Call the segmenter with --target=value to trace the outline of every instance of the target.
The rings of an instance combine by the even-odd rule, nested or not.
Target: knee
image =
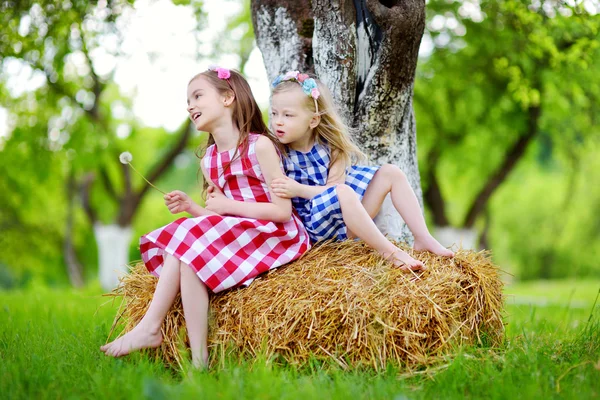
[[[359,199],[356,193],[349,185],[345,184],[339,184],[337,185],[336,186],[336,193],[340,201],[345,203],[348,204],[352,202],[357,201],[359,202]]]
[[[381,165],[379,172],[386,176],[394,179],[395,180],[401,179],[405,180],[407,179],[406,175],[400,168],[395,165],[391,164],[386,164],[382,166]]]
[[[337,184],[336,186],[336,190],[338,197],[348,197],[352,192],[353,194],[353,190],[349,185],[345,184]]]

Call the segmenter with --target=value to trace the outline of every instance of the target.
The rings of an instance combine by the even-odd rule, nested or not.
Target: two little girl
[[[142,258],[148,270],[159,278],[150,306],[139,324],[128,333],[101,348],[107,355],[118,357],[143,348],[157,347],[162,343],[161,325],[179,291],[181,295],[193,364],[198,367],[205,366],[208,358],[207,339],[209,290],[215,293],[230,288],[249,284],[257,275],[297,259],[310,248],[310,243],[333,238],[342,239],[359,237],[400,268],[420,270],[424,265],[396,247],[383,236],[372,221],[387,193],[415,236],[415,248],[447,256],[454,256],[429,234],[416,198],[403,173],[394,166],[370,167],[351,166],[351,160],[364,156],[351,141],[326,88],[307,76],[294,71],[281,76],[274,82],[272,101],[272,127],[278,139],[273,138],[262,120],[260,111],[247,82],[239,73],[221,68],[211,68],[193,77],[188,86],[188,111],[198,130],[210,132],[211,143],[201,161],[201,169],[208,185],[205,207],[201,207],[179,190],[164,195],[165,203],[171,213],[189,212],[193,218],[181,218],[142,237],[139,242]],[[292,201],[300,218],[292,210]],[[284,175],[279,153],[283,157]]]

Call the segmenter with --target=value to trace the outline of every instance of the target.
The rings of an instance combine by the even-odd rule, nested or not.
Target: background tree
[[[490,199],[524,157],[531,143],[540,137],[546,141],[560,138],[566,144],[575,142],[578,137],[589,136],[588,126],[557,125],[553,114],[568,102],[572,112],[583,115],[585,119],[598,112],[596,94],[590,91],[586,71],[596,68],[600,21],[592,16],[580,5],[571,7],[561,2],[535,5],[517,0],[483,1],[479,3],[480,9],[471,4],[430,1],[427,33],[435,47],[430,56],[422,61],[414,99],[422,117],[431,127],[422,138],[425,200],[435,225],[451,234],[451,227],[473,232],[468,237],[476,239],[475,224],[484,213]],[[460,163],[462,172],[471,174],[471,186],[463,189],[472,196],[459,218],[452,221],[446,212],[448,200],[439,177],[449,162]],[[477,170],[465,166],[468,162],[477,164]],[[479,142],[478,151],[473,151],[475,141]],[[458,241],[451,236],[448,241]]]
[[[149,188],[145,182],[132,178],[128,167],[115,163],[124,143],[115,140],[120,128],[122,136],[131,136],[133,141],[139,128],[131,118],[128,122],[114,115],[118,92],[111,91],[114,67],[102,73],[97,72],[97,62],[113,59],[119,55],[121,39],[117,21],[122,12],[130,6],[132,1],[114,0],[99,3],[83,1],[56,3],[52,1],[0,2],[0,68],[15,63],[41,79],[38,89],[19,98],[4,90],[4,97],[14,111],[20,108],[29,109],[31,113],[16,113],[15,130],[5,147],[9,148],[14,145],[36,156],[35,171],[50,169],[58,160],[63,165],[59,171],[51,171],[65,178],[66,183],[60,185],[66,206],[66,215],[61,212],[65,227],[60,230],[70,279],[73,284],[81,285],[83,281],[73,242],[74,196],[80,198],[89,221],[93,224],[98,250],[101,283],[108,289],[116,284],[116,269],[123,269],[128,260],[128,249],[131,237],[131,222]],[[153,182],[163,175],[176,156],[183,150],[190,137],[190,127],[187,120],[155,158],[136,157],[136,165],[148,164],[147,177]],[[29,236],[22,220],[12,219],[11,226],[23,237]],[[14,160],[12,167],[22,167],[27,159]],[[2,85],[6,88],[10,84],[5,77]]]
[[[432,1],[428,4],[426,37],[433,48],[420,62],[415,90],[415,104],[419,129],[419,153],[425,200],[432,222],[446,232],[456,234],[446,239],[448,243],[457,242],[460,234],[472,240],[470,246],[476,246],[478,235],[481,247],[492,248],[505,265],[518,264],[523,266],[522,277],[551,277],[598,272],[586,255],[599,251],[592,238],[599,233],[583,218],[576,217],[582,210],[572,206],[579,203],[595,209],[594,189],[588,188],[589,197],[582,199],[578,193],[579,176],[594,155],[599,135],[597,120],[600,89],[594,76],[598,76],[600,19],[594,11],[580,4],[573,6],[560,2],[533,3],[511,0],[497,2],[463,3]],[[574,250],[566,250],[566,245],[581,249],[565,269],[565,263]],[[564,225],[565,221],[580,225],[572,231]],[[496,206],[492,201],[497,193]],[[532,197],[534,189],[538,199]]]

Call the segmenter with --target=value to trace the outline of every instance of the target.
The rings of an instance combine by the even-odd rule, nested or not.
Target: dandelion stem
[[[128,162],[127,164],[139,175],[152,187],[158,191],[166,195],[166,193],[158,188],[149,181],[138,171],[134,168],[132,164]]]

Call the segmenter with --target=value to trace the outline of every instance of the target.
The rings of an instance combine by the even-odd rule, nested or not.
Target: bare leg
[[[202,368],[207,366],[208,356],[207,342],[208,326],[208,314],[209,298],[208,289],[191,268],[182,262],[180,271],[181,281],[181,292],[183,308],[192,356],[192,363],[197,368]]]
[[[405,252],[398,248],[385,237],[379,230],[361,203],[356,193],[346,184],[336,185],[336,189],[342,212],[343,219],[348,229],[348,236],[351,237],[355,236],[361,239],[377,251],[384,257],[391,260],[396,265],[407,270],[419,270],[424,268],[423,263],[411,257]]]
[[[175,298],[180,288],[180,261],[171,255],[167,255],[151,302],[147,312],[139,323],[132,330],[116,340],[99,348],[108,355],[115,357],[119,357],[144,348],[158,347],[162,342],[162,335],[160,329],[163,321]]]
[[[437,255],[453,257],[454,253],[441,245],[430,233],[427,227],[419,204],[415,194],[407,179],[406,175],[397,167],[391,164],[387,164],[382,166],[368,186],[362,201],[363,205],[372,219],[379,211],[386,195],[391,192],[391,196],[394,206],[406,223],[413,234],[415,238],[414,248],[417,250],[427,250]]]

